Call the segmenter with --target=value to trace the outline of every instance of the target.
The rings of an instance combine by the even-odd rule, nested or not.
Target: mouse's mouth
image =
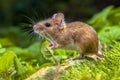
[[[39,31],[39,36],[43,37],[44,38],[50,42],[50,45],[49,46],[52,47],[54,46],[51,46],[51,44],[54,45],[58,45],[58,44],[51,35],[50,36],[47,32],[41,31],[40,33]]]
[[[42,30],[34,30],[34,32],[40,35],[43,35],[44,33],[44,31]]]

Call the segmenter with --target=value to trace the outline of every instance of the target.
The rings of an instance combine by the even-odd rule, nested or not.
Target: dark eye
[[[46,28],[47,27],[50,27],[52,25],[49,23],[45,23]]]

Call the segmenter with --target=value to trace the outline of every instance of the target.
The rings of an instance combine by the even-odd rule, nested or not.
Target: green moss
[[[96,61],[98,62],[88,60],[74,61],[77,62],[75,65],[73,65],[71,69],[64,71],[59,80],[119,80],[120,78],[119,73],[120,75],[120,43],[116,43],[116,45],[112,51],[106,51],[104,54],[104,58],[106,59],[102,61],[100,60]]]

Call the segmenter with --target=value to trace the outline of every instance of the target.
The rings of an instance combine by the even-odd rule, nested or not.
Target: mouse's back
[[[90,26],[82,22],[71,22],[73,23],[68,23],[66,29],[67,30],[69,31],[66,31],[70,34],[71,34],[73,40],[75,45],[79,46],[82,52],[84,52],[86,54],[94,54],[98,52],[98,36],[95,30]]]

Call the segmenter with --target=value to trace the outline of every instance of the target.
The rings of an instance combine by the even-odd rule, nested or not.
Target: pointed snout
[[[39,32],[43,31],[43,27],[39,25],[38,26],[37,24],[33,26],[33,29],[35,33],[41,33]]]
[[[40,31],[40,29],[38,25],[35,25],[34,24],[33,29],[35,33],[39,33]]]
[[[39,26],[38,25],[34,25],[33,28],[34,32],[35,31],[39,29]]]

